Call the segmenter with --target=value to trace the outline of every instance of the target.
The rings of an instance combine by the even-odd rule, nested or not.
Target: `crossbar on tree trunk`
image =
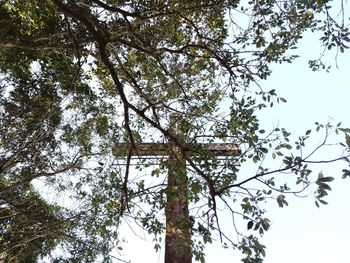
[[[165,214],[166,218],[165,257],[165,263],[192,263],[190,226],[188,204],[188,178],[186,172],[186,162],[181,151],[173,141],[169,140],[169,143],[136,143],[132,149],[132,156],[168,156],[168,169],[167,202]],[[188,156],[194,156],[207,153],[217,156],[236,156],[241,153],[238,144],[226,143],[201,144],[184,144],[183,149]],[[126,143],[120,143],[115,145],[113,150],[113,154],[118,157],[122,157],[127,155],[131,149],[131,145]],[[181,138],[184,135],[178,130],[174,132]]]
[[[214,143],[208,144],[200,143],[193,146],[186,144],[184,146],[186,153],[190,156],[198,155],[204,152],[208,152],[216,156],[236,156],[240,153],[240,149],[237,144],[229,143]],[[167,143],[137,143],[132,150],[132,156],[164,156],[168,155],[169,151],[169,147]],[[114,146],[113,152],[115,156],[126,156],[132,145],[125,143],[119,143]]]

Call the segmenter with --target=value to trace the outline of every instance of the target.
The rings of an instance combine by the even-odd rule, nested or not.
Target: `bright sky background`
[[[350,226],[349,222],[350,214],[350,179],[341,179],[341,171],[346,165],[345,161],[322,168],[322,172],[327,176],[332,176],[337,179],[330,184],[333,190],[325,200],[330,204],[319,208],[315,206],[313,197],[302,198],[288,197],[289,206],[285,208],[279,208],[275,202],[268,203],[267,207],[272,226],[261,240],[267,247],[266,263],[308,263],[312,262],[323,263],[342,263],[349,262]],[[341,121],[344,127],[350,127],[350,109],[349,105],[350,93],[350,52],[339,54],[338,60],[339,70],[335,66],[335,53],[327,53],[326,60],[333,65],[330,73],[322,72],[313,72],[308,67],[308,59],[317,58],[322,50],[318,41],[318,36],[310,34],[300,43],[297,52],[301,57],[292,64],[276,65],[273,69],[273,74],[268,80],[261,83],[266,90],[275,88],[279,96],[285,97],[289,103],[279,104],[269,110],[264,111],[260,118],[265,129],[271,129],[276,126],[284,127],[295,135],[303,135],[307,129],[314,128],[314,121],[324,123],[330,121],[336,124]],[[121,233],[129,240],[129,245],[121,252],[134,263],[149,262],[163,262],[163,253],[154,253],[152,239],[139,232],[145,239],[134,238],[128,230]],[[227,262],[240,262],[241,256],[237,250],[221,249],[220,243],[216,243],[206,250],[206,263]],[[332,152],[326,152],[323,158],[327,159]]]
[[[329,204],[318,209],[314,204],[314,199],[292,199],[288,208],[272,210],[270,214],[273,222],[271,230],[265,235],[264,240],[268,250],[266,259],[266,263],[276,263],[280,262],[289,263],[307,263],[311,262],[324,263],[336,262],[341,263],[349,262],[349,256],[348,247],[350,239],[350,228],[349,224],[350,208],[349,202],[350,198],[350,180],[341,179],[341,171],[346,163],[340,162],[321,169],[326,176],[332,176],[337,179],[330,184],[333,190],[326,199]],[[293,64],[276,67],[271,78],[267,81],[266,85],[278,85],[277,91],[289,101],[286,105],[279,106],[272,110],[270,115],[263,119],[265,123],[272,122],[279,120],[281,125],[296,133],[303,134],[315,121],[324,122],[330,121],[336,124],[341,121],[344,127],[350,127],[350,110],[349,106],[350,88],[349,78],[350,74],[350,52],[338,56],[338,70],[335,66],[335,54],[326,54],[326,60],[334,66],[329,73],[321,72],[311,72],[307,67],[308,59],[317,57],[321,50],[318,44],[316,36],[310,34],[301,44],[299,50],[301,57]],[[332,152],[323,155],[328,159]],[[226,258],[222,262],[230,262]]]

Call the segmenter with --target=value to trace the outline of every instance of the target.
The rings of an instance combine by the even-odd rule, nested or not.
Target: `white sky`
[[[350,228],[349,224],[350,208],[349,204],[350,196],[350,181],[341,179],[341,169],[347,168],[345,163],[341,162],[321,169],[326,176],[332,176],[337,179],[330,184],[333,190],[326,199],[329,204],[318,209],[314,204],[314,199],[291,199],[289,208],[273,209],[272,220],[273,224],[271,230],[265,235],[264,240],[268,250],[266,259],[266,263],[276,263],[280,262],[289,263],[295,262],[302,263],[316,262],[321,263],[337,262],[338,263],[349,262],[348,246],[350,239]],[[307,69],[307,62],[309,58],[315,58],[321,52],[316,37],[310,34],[301,44],[299,50],[301,57],[293,64],[276,67],[271,78],[267,81],[266,85],[280,85],[276,89],[289,101],[285,105],[276,107],[264,121],[266,122],[280,120],[280,125],[288,128],[295,133],[301,134],[316,121],[323,122],[331,121],[335,124],[341,121],[344,127],[350,127],[349,106],[350,84],[349,80],[350,72],[350,52],[339,55],[338,60],[339,69],[333,68],[330,73],[320,72],[315,73]],[[326,55],[327,61],[334,65],[334,53]],[[326,152],[323,156],[328,159],[332,152]],[[230,262],[226,258],[222,262]]]
[[[345,161],[326,167],[321,168],[325,176],[332,176],[337,179],[330,184],[333,190],[325,200],[330,204],[317,208],[312,197],[304,198],[288,197],[289,206],[285,208],[279,208],[275,202],[268,203],[267,208],[272,227],[261,240],[267,247],[266,263],[308,263],[312,262],[323,263],[337,262],[338,263],[349,262],[349,255],[347,250],[350,242],[350,226],[349,222],[350,214],[350,179],[341,179],[341,169],[346,167]],[[302,41],[297,52],[301,57],[292,64],[278,65],[274,67],[272,76],[268,80],[261,83],[266,90],[276,88],[278,95],[287,99],[288,103],[277,105],[271,109],[264,112],[260,118],[267,131],[275,126],[284,127],[296,135],[303,135],[308,128],[314,129],[314,121],[324,122],[332,121],[335,125],[342,120],[343,127],[350,127],[349,109],[350,87],[350,52],[339,55],[338,61],[339,69],[335,68],[335,53],[327,54],[327,61],[333,65],[330,73],[322,72],[313,72],[308,67],[307,60],[316,58],[322,50],[317,36],[310,34]],[[121,253],[133,263],[150,262],[163,262],[163,253],[155,253],[153,249],[152,238],[146,236],[142,233],[137,233],[146,238],[143,240],[134,237],[126,230],[123,235],[130,241]],[[237,250],[221,249],[220,244],[216,243],[206,250],[206,263],[227,262],[240,262],[241,256]],[[333,152],[326,152],[322,157],[327,159]]]

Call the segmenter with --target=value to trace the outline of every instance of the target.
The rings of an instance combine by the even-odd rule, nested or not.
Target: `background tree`
[[[211,233],[216,230],[225,246],[239,248],[246,256],[243,262],[261,262],[266,250],[255,235],[245,235],[237,228],[239,239],[229,236],[220,223],[219,205],[236,217],[241,216],[248,228],[256,230],[258,235],[269,229],[269,221],[259,204],[269,198],[275,198],[279,206],[287,205],[287,194],[301,192],[316,182],[316,204],[323,203],[332,178],[318,173],[313,183],[309,163],[347,160],[349,142],[343,144],[344,152],[329,160],[313,160],[311,156],[326,146],[330,131],[349,133],[348,129],[317,124],[316,131],[325,130],[324,141],[307,155],[302,151],[311,134],[310,129],[295,143],[290,143],[290,133],[282,128],[277,128],[267,134],[260,128],[256,112],[277,102],[285,102],[274,90],[264,91],[259,84],[259,79],[265,79],[270,75],[270,63],[292,62],[295,56],[286,51],[294,48],[307,30],[325,32],[321,40],[326,49],[336,48],[343,53],[350,34],[342,16],[337,20],[331,16],[331,1],[253,1],[241,3],[235,0],[217,1],[101,1],[97,0],[73,1],[18,1],[3,0],[0,6],[0,64],[2,83],[0,151],[1,195],[1,242],[6,245],[0,255],[8,260],[15,258],[46,256],[62,261],[78,260],[90,262],[100,258],[106,262],[113,260],[110,251],[119,246],[118,230],[121,220],[134,220],[155,237],[155,247],[159,248],[164,230],[164,212],[166,205],[166,162],[161,162],[147,177],[131,174],[131,151],[142,141],[159,142],[171,140],[180,150],[187,162],[189,173],[190,230],[192,234],[192,252],[196,260],[204,261],[204,244],[212,241]],[[212,143],[220,140],[240,145],[241,153],[221,161],[207,151],[195,156],[187,155],[188,147],[196,151],[200,142]],[[68,203],[48,204],[33,187],[45,178],[45,188],[69,195],[72,200]],[[175,114],[186,132],[183,140],[171,128],[171,117]],[[290,173],[296,180],[297,186],[286,185],[275,177],[281,172]],[[250,174],[239,173],[243,165],[256,165],[257,171]],[[278,170],[264,166],[265,160],[270,157],[279,163]],[[326,68],[321,59],[309,61],[313,70]],[[34,229],[35,240],[16,234],[20,232],[32,233],[27,229]],[[120,155],[127,148],[126,166],[120,166]],[[30,211],[34,221],[23,219]],[[35,206],[28,211],[28,202]],[[349,170],[344,170],[345,177],[350,174]],[[52,250],[58,243],[60,250]],[[22,237],[12,242],[13,236]],[[120,145],[130,145],[121,150]]]

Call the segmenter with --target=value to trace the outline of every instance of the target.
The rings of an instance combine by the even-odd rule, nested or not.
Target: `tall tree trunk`
[[[165,259],[165,263],[192,263],[191,246],[191,241],[189,220],[188,199],[188,180],[186,172],[186,163],[181,153],[181,152],[173,141],[169,140],[168,144],[169,148],[168,167],[167,205],[166,210],[166,224]],[[179,133],[179,129],[175,132]]]

